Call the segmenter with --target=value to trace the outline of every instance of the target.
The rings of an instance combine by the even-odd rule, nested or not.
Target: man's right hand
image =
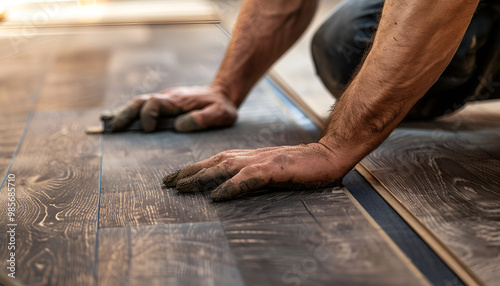
[[[226,97],[221,88],[210,85],[205,86],[178,87],[165,90],[159,93],[146,94],[137,96],[125,105],[113,111],[104,111],[101,116],[102,119],[110,120],[111,127],[116,131],[122,131],[129,127],[136,119],[140,118],[143,128],[147,132],[152,132],[156,130],[159,117],[175,117],[174,127],[177,132],[189,132],[201,130],[211,127],[223,127],[233,125],[237,117],[237,107]]]

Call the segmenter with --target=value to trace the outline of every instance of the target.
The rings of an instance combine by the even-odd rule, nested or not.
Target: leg
[[[378,18],[382,11],[383,0],[344,0],[339,5],[329,18],[318,30],[313,39],[311,48],[313,57],[316,67],[317,73],[325,85],[334,96],[338,99],[341,95],[344,88],[348,83],[356,68],[362,60],[367,48],[371,45],[373,36],[378,26]]]
[[[459,109],[477,93],[481,84],[492,89],[492,84],[485,83],[484,77],[489,80],[493,78],[493,86],[497,81],[499,64],[494,55],[498,53],[498,37],[493,36],[498,33],[498,26],[499,10],[490,8],[494,5],[498,6],[494,0],[489,3],[481,3],[452,61],[439,79],[423,98],[414,106],[405,119],[412,120],[432,119]],[[342,93],[370,45],[378,24],[378,18],[382,9],[383,1],[375,0],[346,0],[340,4],[330,17],[317,31],[312,42],[312,52],[318,74],[325,85],[336,98],[340,97]],[[486,74],[487,69],[494,73],[490,76]],[[493,93],[488,95],[488,99],[494,97]],[[499,93],[500,88],[496,88],[496,94]]]

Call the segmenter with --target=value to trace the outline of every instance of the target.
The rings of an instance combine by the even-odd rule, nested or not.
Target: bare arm
[[[478,4],[478,0],[447,1],[423,0],[403,1],[387,0],[382,13],[382,18],[372,48],[359,72],[336,105],[323,136],[319,142],[330,148],[335,155],[335,160],[343,165],[344,171],[347,171],[381,143],[387,137],[413,106],[437,80],[451,60],[458,47]]]
[[[139,117],[146,132],[151,132],[156,129],[157,119],[162,116],[178,116],[175,122],[175,130],[182,132],[189,132],[217,126],[230,126],[235,122],[237,115],[237,109],[244,99],[251,88],[277,58],[283,54],[298,38],[303,32],[311,20],[316,8],[316,0],[275,0],[271,1],[253,0],[247,0],[243,4],[229,44],[216,76],[212,83],[206,86],[179,87],[168,89],[159,93],[141,95],[135,98],[126,105],[113,112],[104,112],[103,118],[110,119],[112,128],[117,131],[126,129],[135,119]]]
[[[286,146],[245,151],[233,150],[224,152],[165,177],[164,184],[168,187],[175,187],[182,192],[204,191],[206,182],[216,181],[219,186],[213,190],[211,195],[214,200],[222,200],[232,198],[242,193],[252,191],[267,185],[295,185],[324,186],[337,183],[351,168],[385,139],[412,107],[425,93],[438,78],[451,60],[469,24],[479,0],[387,0],[373,46],[360,70],[337,104],[331,115],[323,136],[318,143],[294,146]]]
[[[223,87],[226,93],[234,104],[239,106],[251,88],[264,73],[298,38],[309,24],[316,10],[317,1],[305,0],[275,0],[271,1],[247,0],[243,4],[232,34],[231,40],[213,84]]]

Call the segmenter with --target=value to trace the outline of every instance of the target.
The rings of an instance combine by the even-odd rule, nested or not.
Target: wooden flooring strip
[[[11,164],[15,151],[21,143],[20,141],[28,119],[33,112],[41,88],[46,78],[45,74],[53,62],[54,47],[59,42],[44,36],[34,38],[30,41],[26,42],[24,46],[18,46],[5,39],[0,38],[0,41],[6,49],[0,51],[0,121],[2,124],[0,126],[0,174],[2,182],[7,173],[8,166]],[[47,49],[38,49],[39,46],[52,47]]]
[[[268,192],[263,191],[241,199],[217,205],[217,210],[228,239],[232,253],[236,257],[243,279],[247,285],[285,285],[289,284],[316,285],[429,285],[421,275],[416,275],[386,242],[345,194],[342,190],[325,189],[313,192],[306,190],[299,192],[284,191]]]
[[[241,279],[239,271],[229,249],[221,224],[217,221],[207,221],[203,222],[173,223],[109,228],[102,228],[99,233],[100,248],[99,257],[99,285],[238,285],[243,285]]]
[[[500,149],[498,143],[500,139],[498,120],[500,116],[497,109],[487,109],[495,102],[486,102],[467,107],[457,114],[433,122],[405,124],[401,126],[376,150],[363,160],[363,165],[409,210],[411,215],[415,217],[443,243],[465,265],[485,284],[495,285],[500,277],[497,266],[500,260],[500,252],[498,234],[499,229],[500,181],[498,175],[500,168]]]
[[[368,221],[378,232],[388,244],[389,246],[396,254],[408,267],[413,274],[418,277],[421,281],[425,281],[429,285],[431,284],[414,265],[409,259],[393,241],[393,240],[389,238],[387,234],[378,224],[366,211],[361,205],[354,197],[345,186],[342,190],[349,198]]]
[[[305,102],[299,94],[287,83],[283,79],[278,73],[274,71],[270,71],[268,74],[271,79],[275,82],[294,103],[297,106],[321,129],[325,127],[326,118],[323,118],[308,105]]]
[[[99,168],[98,141],[87,137],[82,131],[85,125],[96,115],[96,111],[90,112],[82,111],[78,112],[37,112],[34,117],[10,172],[15,175],[17,209],[15,210],[16,258],[17,268],[16,279],[26,285],[49,285],[62,284],[66,285],[85,284],[92,284],[94,280],[92,276],[96,224],[98,173]],[[7,185],[0,192],[0,239],[7,242]],[[4,258],[8,256],[7,247],[1,247],[0,256]],[[7,260],[3,258],[0,263],[2,269],[6,269]]]
[[[355,168],[373,187],[398,213],[420,236],[463,281],[468,285],[484,285],[478,277],[465,265],[460,260],[457,256],[416,217],[406,208],[404,204],[400,201],[379,181],[373,175],[361,162]]]

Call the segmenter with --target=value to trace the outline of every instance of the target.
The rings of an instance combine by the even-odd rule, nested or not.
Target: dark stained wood
[[[23,45],[12,44],[9,40],[0,38],[4,48],[0,52],[0,164],[0,173],[1,179],[5,175],[27,119],[30,113],[34,109],[35,101],[45,78],[44,74],[51,64],[54,51],[53,48],[57,43],[57,39],[51,39],[47,37],[39,37],[23,43]],[[44,47],[42,50],[36,47]]]
[[[194,163],[191,149],[188,143],[188,137],[182,134],[169,134],[161,133],[146,135],[135,133],[113,134],[104,136],[103,168],[100,222],[100,228],[146,225],[162,223],[180,223],[206,221],[212,221],[218,219],[215,211],[203,196],[178,196],[175,191],[162,189],[161,180],[165,174]]]
[[[430,231],[440,239],[453,254],[472,270],[478,278],[488,285],[497,285],[500,280],[499,268],[500,262],[500,211],[500,144],[500,115],[498,102],[486,102],[468,107],[458,114],[433,123],[411,124],[403,125],[394,132],[387,141],[362,162],[381,183]]]
[[[72,49],[63,51],[58,54],[53,67],[45,80],[40,99],[37,104],[37,109],[44,110],[79,109],[101,107],[104,96],[106,80],[106,71],[109,55],[108,50],[78,49]],[[71,40],[70,36],[67,40]]]
[[[424,282],[416,277],[400,259],[341,190],[326,189],[322,191],[276,192],[247,197],[243,199],[216,205],[233,254],[238,260],[238,264],[246,285],[420,285]]]
[[[81,130],[97,115],[97,112],[76,112],[36,112],[10,173],[16,175],[16,199],[17,203],[16,216],[16,255],[17,267],[16,280],[26,285],[90,285],[93,281],[94,254],[97,210],[99,164],[99,138],[86,136]],[[0,192],[0,239],[7,242],[7,184]],[[7,248],[3,246],[0,250],[0,257],[7,258]],[[1,259],[0,264],[1,268],[6,270],[6,259]]]
[[[86,137],[82,131],[85,126],[92,123],[99,114],[99,110],[91,110],[66,112],[60,111],[69,105],[74,107],[87,97],[86,93],[78,92],[68,95],[66,99],[53,98],[70,83],[61,80],[56,84],[47,84],[47,78],[57,79],[67,75],[60,71],[61,59],[55,69],[52,64],[60,53],[61,45],[67,40],[72,40],[70,35],[40,31],[40,38],[36,37],[27,42],[20,54],[6,59],[11,62],[9,73],[4,76],[10,90],[21,93],[16,99],[11,93],[6,101],[22,106],[6,111],[20,118],[30,113],[34,114],[29,124],[26,135],[10,172],[17,177],[16,197],[18,204],[16,214],[17,280],[27,285],[60,285],[93,284],[94,280],[93,273],[95,265],[95,234],[97,230],[97,211],[99,164],[99,137]],[[6,241],[6,184],[0,194],[2,221],[2,240]],[[80,67],[85,71],[85,63],[73,57],[68,57],[62,61],[76,71]],[[47,112],[42,110],[47,102],[52,102],[51,108],[55,111]],[[16,129],[22,129],[23,120],[19,120]],[[1,254],[5,258],[7,248],[3,248]],[[1,266],[5,268],[5,259]],[[30,94],[25,92],[34,89]]]
[[[133,226],[117,228],[107,228],[101,229],[99,235],[100,239],[99,272],[99,285],[242,285],[241,277],[233,256],[229,250],[222,225],[217,221],[207,222],[178,223],[144,226]]]

